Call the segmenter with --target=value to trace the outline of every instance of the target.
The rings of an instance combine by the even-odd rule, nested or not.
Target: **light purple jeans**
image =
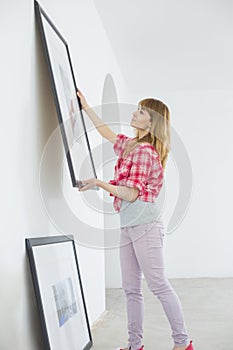
[[[122,278],[122,286],[126,296],[128,324],[128,349],[131,345],[131,350],[136,350],[140,349],[143,336],[143,319],[144,305],[141,282],[143,273],[148,286],[152,292],[160,301],[165,312],[171,327],[173,340],[176,346],[187,346],[189,342],[180,301],[176,293],[165,276],[164,267],[163,250],[164,226],[161,217],[159,220],[145,224],[127,227],[121,227],[120,248],[120,258]]]

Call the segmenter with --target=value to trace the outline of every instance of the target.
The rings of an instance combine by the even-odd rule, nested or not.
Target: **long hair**
[[[168,107],[161,101],[156,99],[151,98],[147,98],[141,100],[138,104],[149,113],[151,125],[150,129],[146,135],[139,139],[139,133],[137,129],[136,134],[135,140],[128,146],[124,153],[125,154],[130,150],[137,146],[138,143],[147,142],[151,144],[159,155],[160,159],[163,169],[165,169],[168,157],[168,154],[171,148],[171,142],[170,119],[170,112]]]

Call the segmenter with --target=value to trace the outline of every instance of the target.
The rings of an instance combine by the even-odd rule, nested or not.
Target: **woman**
[[[133,114],[131,121],[131,126],[136,129],[136,137],[131,138],[123,134],[115,134],[95,113],[89,106],[83,94],[78,90],[78,94],[82,107],[90,118],[102,136],[114,144],[113,148],[118,157],[115,169],[114,179],[107,183],[95,178],[82,181],[83,187],[79,191],[84,191],[94,186],[102,188],[114,196],[114,208],[120,215],[121,223],[120,256],[122,279],[122,285],[126,296],[128,324],[128,347],[120,350],[141,350],[145,347],[141,345],[143,334],[143,298],[141,282],[143,273],[149,287],[153,294],[160,300],[171,327],[174,344],[173,350],[193,350],[192,340],[188,337],[179,298],[170,284],[164,273],[163,249],[164,229],[163,221],[159,214],[156,200],[162,187],[164,171],[170,147],[170,113],[168,107],[161,101],[149,98],[139,102],[138,108]]]

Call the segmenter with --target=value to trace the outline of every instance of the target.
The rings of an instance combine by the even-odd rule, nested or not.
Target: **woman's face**
[[[145,130],[151,127],[150,116],[148,112],[142,107],[139,105],[138,104],[138,109],[134,112],[132,114],[131,122],[130,124],[131,126],[136,128]]]

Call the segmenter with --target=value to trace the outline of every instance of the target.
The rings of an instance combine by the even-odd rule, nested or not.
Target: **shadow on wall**
[[[122,131],[120,119],[120,112],[116,87],[113,78],[111,74],[107,74],[104,83],[102,97],[102,118],[115,133],[121,133]],[[103,198],[104,198],[103,208],[106,215],[104,215],[104,225],[105,229],[104,242],[105,247],[119,247],[119,217],[113,214],[114,209],[113,206],[113,197],[111,197],[111,201],[109,203],[109,194],[104,192]],[[115,286],[118,287],[121,285],[121,278],[118,254],[118,249],[105,249],[105,283],[107,288]],[[113,179],[113,170],[116,156],[113,149],[113,144],[105,140],[103,144],[103,158],[104,162],[103,171],[103,175],[104,179]],[[116,273],[113,273],[113,269],[117,269]],[[118,277],[113,279],[113,275]]]
[[[37,23],[35,23],[35,48],[34,53],[35,77],[34,81],[35,87],[35,104],[37,108],[36,112],[37,118],[36,122],[38,123],[36,128],[37,136],[37,145],[38,165],[40,165],[43,150],[50,137],[58,126],[57,116],[49,74],[47,63],[46,61],[39,30]],[[57,139],[56,148],[51,156],[48,172],[53,174],[52,181],[48,184],[48,188],[53,192],[55,196],[57,195],[58,181],[60,181],[58,174],[61,170],[57,168],[58,161],[63,162],[63,146],[61,136],[59,133],[60,139]],[[38,173],[38,179],[39,177],[39,171]]]
[[[105,78],[103,89],[102,98],[102,118],[106,123],[114,132],[118,133],[122,132],[121,128],[120,115],[120,106],[119,106],[116,88],[112,75],[108,73]],[[111,221],[119,219],[119,218],[114,211],[113,205],[113,201],[112,196],[110,202],[105,199],[109,198],[109,193],[104,193],[104,213],[107,215],[104,215],[105,239],[105,247],[109,247],[118,246],[117,242],[119,234],[119,226],[115,222],[115,226]],[[115,161],[116,156],[113,149],[113,144],[107,140],[103,139],[103,158],[104,162],[103,167],[103,179],[109,179],[113,178],[113,165]],[[111,231],[107,229],[111,227]]]

